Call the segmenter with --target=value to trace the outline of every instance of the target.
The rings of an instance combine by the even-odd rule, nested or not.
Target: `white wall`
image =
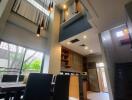
[[[0,5],[0,19],[5,9],[8,2],[8,0],[1,0]]]
[[[36,50],[43,52],[47,47],[47,39],[45,38],[39,37],[41,38],[36,37],[36,34],[29,31],[25,29],[15,25],[16,24],[13,24],[8,22],[7,21],[6,26],[3,33],[1,33],[1,35],[0,39],[4,40],[5,41],[9,42],[22,46]]]

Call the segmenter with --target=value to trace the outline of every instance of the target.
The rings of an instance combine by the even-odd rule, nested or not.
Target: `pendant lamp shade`
[[[40,28],[42,30],[44,30],[44,18],[43,16],[42,22]]]
[[[40,24],[38,27],[36,36],[39,37],[40,37]]]

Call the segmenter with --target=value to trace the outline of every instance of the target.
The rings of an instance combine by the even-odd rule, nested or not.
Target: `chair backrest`
[[[50,97],[51,83],[53,75],[47,74],[43,74],[33,73],[31,74],[30,74],[28,79],[26,88],[24,96],[24,100],[50,100]]]
[[[1,82],[16,82],[17,80],[17,75],[3,75]]]
[[[56,78],[56,82],[54,90],[54,93],[53,100],[69,100],[69,88],[70,76],[68,75],[58,75]]]
[[[20,75],[19,78],[19,82],[25,81],[24,80],[24,75]]]

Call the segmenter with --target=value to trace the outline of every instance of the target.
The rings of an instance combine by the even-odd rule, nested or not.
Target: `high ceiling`
[[[100,46],[98,34],[104,31],[112,28],[122,24],[126,21],[126,15],[124,7],[125,3],[132,1],[132,0],[84,0],[84,1],[89,12],[91,16],[91,19],[88,21],[92,23],[93,28],[77,35],[66,40],[61,43],[64,46],[83,55],[87,55],[91,53],[101,53],[101,48]],[[68,44],[68,42],[76,38],[80,40],[81,41],[74,44]],[[84,47],[80,47],[81,44],[85,44],[89,49],[84,49]],[[88,37],[85,39],[83,39],[84,34],[85,35]],[[92,52],[89,51],[92,50]]]

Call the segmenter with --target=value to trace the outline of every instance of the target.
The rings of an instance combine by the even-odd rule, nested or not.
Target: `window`
[[[26,53],[24,59],[22,71],[22,74],[27,74],[32,72],[32,73],[36,72],[40,72],[41,70],[42,61],[43,57],[43,53],[28,49],[27,48]]]
[[[0,75],[7,74],[20,74],[18,73],[24,74],[28,74],[32,72],[35,73],[39,73],[41,71],[41,67],[43,58],[43,53],[33,50],[29,49],[19,46],[5,42],[1,41],[0,44]]]

